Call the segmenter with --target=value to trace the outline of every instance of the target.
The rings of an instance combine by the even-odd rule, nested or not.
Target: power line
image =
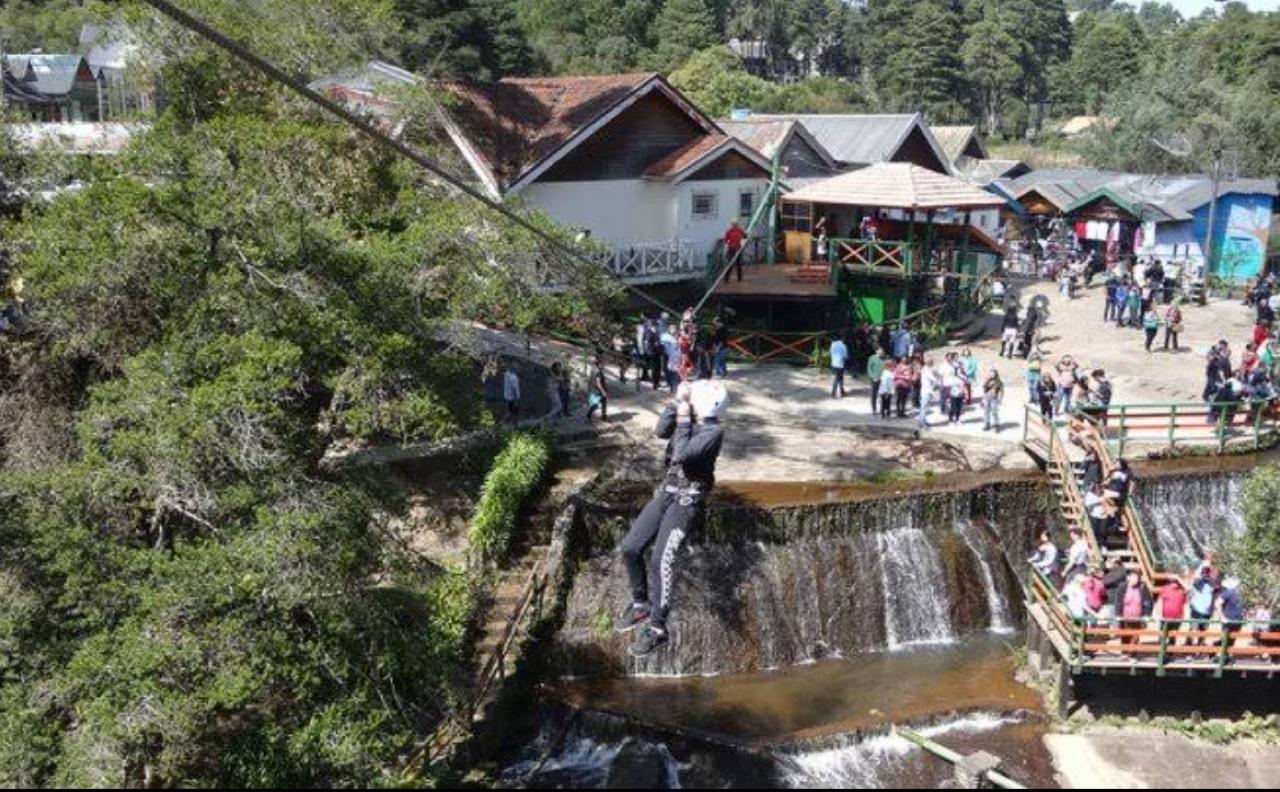
[[[379,144],[406,158],[513,223],[528,231],[577,263],[596,269],[600,267],[599,263],[571,247],[457,177],[431,159],[405,143],[386,134],[370,122],[317,92],[238,42],[229,38],[199,19],[178,8],[166,0],[142,0],[149,6],[255,69],[345,122]],[[625,289],[660,309],[675,314],[673,310],[641,290],[627,283],[612,273],[608,273]]]

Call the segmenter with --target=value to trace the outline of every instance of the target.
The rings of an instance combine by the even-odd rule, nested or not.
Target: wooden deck
[[[837,294],[837,288],[829,266],[824,264],[815,266],[781,265],[761,265],[744,266],[742,282],[738,282],[735,271],[731,271],[715,290],[715,296],[729,298],[821,299],[834,299]]]

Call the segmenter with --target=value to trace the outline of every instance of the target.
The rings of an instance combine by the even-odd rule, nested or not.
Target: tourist
[[[1104,548],[1108,547],[1109,529],[1109,516],[1106,504],[1107,500],[1100,482],[1093,482],[1084,495],[1083,504],[1089,518],[1091,527],[1096,541],[1100,547]]]
[[[1240,373],[1246,377],[1260,364],[1261,359],[1257,352],[1257,347],[1254,343],[1250,342],[1245,344],[1245,349],[1242,355],[1240,365]]]
[[[906,417],[906,407],[910,397],[915,377],[911,363],[905,359],[896,359],[895,364],[893,381],[896,409],[896,417],[901,418]]]
[[[1110,473],[1104,492],[1105,496],[1114,500],[1119,508],[1123,510],[1126,506],[1134,486],[1130,466],[1127,460],[1120,459]]]
[[[1078,374],[1078,366],[1070,355],[1065,355],[1060,361],[1056,368],[1056,401],[1056,414],[1067,415],[1071,414],[1072,396],[1076,386]]]
[[[1107,415],[1113,396],[1113,388],[1104,370],[1096,369],[1090,375],[1087,386],[1088,392],[1087,404],[1080,410],[1090,416],[1105,426],[1107,422]]]
[[[1027,357],[1038,352],[1037,346],[1035,343],[1035,336],[1039,321],[1039,312],[1033,303],[1027,308],[1026,315],[1021,326],[1022,344],[1022,351],[1024,356]]]
[[[1068,582],[1078,575],[1083,575],[1087,572],[1092,549],[1079,527],[1072,527],[1069,533],[1071,540],[1067,552],[1067,558],[1064,571],[1064,577]]]
[[[1103,322],[1115,321],[1117,292],[1120,285],[1114,273],[1109,273],[1105,281],[1104,290],[1104,309]]]
[[[838,337],[834,337],[830,346],[830,363],[833,375],[831,390],[831,398],[843,398],[846,394],[844,382],[848,356],[847,345]]]
[[[911,334],[904,323],[900,323],[897,328],[890,337],[890,351],[894,359],[902,361],[908,359],[911,353],[914,340]]]
[[[1199,632],[1205,631],[1212,619],[1217,599],[1218,588],[1215,574],[1208,558],[1200,566],[1191,587],[1189,602],[1189,614],[1192,630]],[[1195,643],[1204,643],[1201,639]]]
[[[1024,371],[1024,375],[1028,391],[1028,402],[1034,404],[1038,404],[1040,399],[1040,385],[1042,377],[1042,362],[1041,357],[1037,352],[1028,358]]]
[[[1143,290],[1135,285],[1130,288],[1128,292],[1128,302],[1126,313],[1129,327],[1136,329],[1141,327],[1142,313],[1142,307],[1144,299]]]
[[[1271,335],[1276,316],[1274,311],[1271,307],[1268,294],[1267,299],[1259,302],[1257,309],[1257,318],[1254,329],[1253,340],[1256,349]]]
[[[518,425],[521,398],[520,381],[513,362],[508,362],[506,366],[503,381],[503,396],[507,409],[505,420],[513,426]]]
[[[679,365],[678,372],[681,381],[688,381],[691,377],[695,364],[694,352],[696,347],[696,327],[687,313],[685,318],[682,322],[677,339],[679,354]]]
[[[1094,563],[1089,567],[1089,572],[1080,583],[1085,599],[1086,608],[1091,616],[1100,616],[1108,600],[1107,591],[1104,582],[1102,569]]]
[[[895,361],[890,361],[882,369],[878,392],[880,400],[880,414],[883,419],[890,419],[892,403],[895,391],[895,384],[897,379],[896,370],[899,364]]]
[[[961,354],[960,362],[963,368],[966,386],[966,402],[971,404],[973,401],[973,395],[978,385],[979,369],[979,362],[972,354],[970,348],[965,348]]]
[[[1205,386],[1202,393],[1203,401],[1211,402],[1220,389],[1225,385],[1231,374],[1229,361],[1225,360],[1222,355],[1220,345],[1211,348],[1206,358],[1205,379]],[[1210,416],[1212,421],[1212,412]]]
[[[1031,566],[1047,577],[1051,579],[1056,571],[1059,552],[1057,547],[1052,541],[1048,532],[1041,532],[1036,552],[1028,561]]]
[[[1113,604],[1116,614],[1122,621],[1122,627],[1127,630],[1142,630],[1145,626],[1145,619],[1152,615],[1153,603],[1151,592],[1142,580],[1138,570],[1132,569],[1127,572],[1125,587],[1120,590],[1118,598]],[[1122,639],[1122,643],[1136,642],[1136,640],[1126,640]]]
[[[1145,341],[1144,348],[1147,353],[1151,353],[1151,348],[1157,335],[1160,325],[1160,319],[1153,305],[1146,309],[1143,315],[1142,324],[1145,335]]]
[[[936,398],[940,406],[944,401],[941,391],[942,380],[932,359],[926,361],[920,373],[920,379],[921,402],[917,415],[917,427],[921,430],[928,428],[928,413]]]
[[[648,381],[651,377],[651,371],[649,361],[649,348],[648,337],[651,326],[651,321],[648,316],[642,313],[640,319],[635,328],[635,346],[637,358],[637,366],[639,374],[639,381]]]
[[[1088,598],[1083,583],[1082,576],[1075,576],[1067,580],[1062,591],[1062,596],[1069,614],[1073,619],[1085,619],[1091,615],[1088,608]]]
[[[1054,415],[1054,402],[1057,391],[1055,380],[1050,373],[1044,372],[1039,379],[1037,396],[1036,400],[1039,405],[1041,414],[1045,421],[1052,422]]]
[[[668,324],[660,338],[665,364],[665,374],[669,391],[673,396],[680,381],[681,356],[677,330],[674,324]]]
[[[966,390],[966,381],[953,366],[944,376],[942,385],[944,397],[947,401],[949,423],[954,424],[959,424],[964,410]]]
[[[1005,310],[1002,322],[1002,342],[1000,356],[1013,359],[1018,350],[1018,332],[1020,324],[1016,305],[1008,305]]]
[[[745,238],[745,233],[737,220],[732,220],[723,238],[726,263],[736,268],[737,282],[743,282],[743,266],[744,262],[743,245]]]
[[[1238,579],[1233,577],[1229,577],[1223,580],[1219,597],[1219,605],[1221,609],[1222,617],[1231,626],[1239,626],[1245,619],[1245,610],[1240,590],[1240,583]]]
[[[1119,282],[1115,291],[1115,301],[1113,314],[1117,327],[1123,327],[1125,322],[1125,316],[1128,305],[1128,297],[1130,289],[1129,285],[1125,281]]]
[[[1113,603],[1117,602],[1126,582],[1128,573],[1121,561],[1115,555],[1106,559],[1106,570],[1102,580],[1107,594],[1107,607],[1114,611]]]
[[[716,463],[723,444],[723,430],[720,424],[728,400],[723,383],[704,379],[695,383],[681,383],[673,403],[666,408],[658,420],[656,435],[669,441],[666,459],[667,469],[661,486],[633,523],[620,548],[628,574],[632,601],[617,619],[615,627],[618,632],[629,632],[647,622],[644,631],[630,649],[631,655],[639,657],[650,654],[668,642],[667,622],[679,547],[689,533],[702,523],[706,501],[714,484]]]
[[[727,361],[729,353],[729,332],[727,327],[721,319],[718,317],[713,320],[710,338],[710,350],[712,358],[712,377],[727,378]]]
[[[586,415],[587,422],[591,424],[595,410],[599,409],[602,423],[607,422],[608,387],[602,359],[597,357],[588,392],[588,409]]]
[[[1162,627],[1171,644],[1174,639],[1174,634],[1178,632],[1185,618],[1188,599],[1187,586],[1183,579],[1190,576],[1190,570],[1185,570],[1182,577],[1174,577],[1159,589],[1160,616],[1163,623]]]
[[[1165,326],[1164,349],[1169,351],[1171,343],[1174,351],[1179,351],[1179,337],[1183,331],[1183,323],[1184,319],[1181,307],[1182,298],[1178,296],[1167,310],[1165,316]]]
[[[885,359],[883,349],[877,348],[867,361],[867,375],[871,388],[871,411],[873,415],[879,411],[879,401],[881,382],[885,367]]]
[[[984,431],[1000,432],[1000,407],[1004,397],[1004,387],[998,370],[993,366],[983,384]]]

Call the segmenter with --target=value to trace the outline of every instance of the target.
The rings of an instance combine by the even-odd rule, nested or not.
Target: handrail
[[[846,238],[829,238],[826,259],[833,264],[839,264],[855,270],[882,272],[895,270],[907,276],[915,274],[916,257],[915,250],[919,243],[894,240],[881,240]]]
[[[1046,450],[1047,454],[1046,462],[1051,468],[1056,467],[1061,481],[1063,501],[1059,503],[1060,511],[1072,527],[1080,530],[1090,545],[1091,557],[1094,562],[1100,563],[1104,558],[1102,550],[1092,529],[1071,461],[1067,453],[1065,445],[1059,436],[1057,426],[1053,421],[1045,419],[1029,405],[1025,405],[1026,417],[1024,421],[1024,444],[1030,440],[1030,428],[1033,423],[1038,424],[1047,434]],[[1076,516],[1073,520],[1067,512],[1067,506],[1074,508]]]

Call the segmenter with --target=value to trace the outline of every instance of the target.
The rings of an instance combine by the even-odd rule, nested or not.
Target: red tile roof
[[[650,73],[600,76],[505,79],[494,84],[452,80],[440,86],[458,100],[448,106],[448,112],[504,189],[512,185],[545,158],[567,143],[575,135],[657,76]]]
[[[714,150],[730,141],[728,136],[720,134],[704,135],[691,141],[687,144],[649,166],[644,173],[645,177],[658,178],[663,178],[676,175]]]

